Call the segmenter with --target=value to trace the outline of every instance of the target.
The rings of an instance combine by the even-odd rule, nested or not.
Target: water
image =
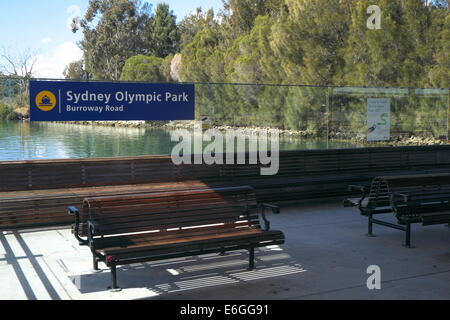
[[[170,140],[170,130],[141,128],[109,127],[56,123],[43,123],[39,122],[33,123],[17,121],[0,121],[0,160],[60,159],[65,158],[85,158],[144,155],[159,155],[170,154],[173,146],[177,143]],[[280,138],[280,150],[296,150],[356,147],[354,143],[334,143],[327,145],[326,140],[306,139],[294,139]]]

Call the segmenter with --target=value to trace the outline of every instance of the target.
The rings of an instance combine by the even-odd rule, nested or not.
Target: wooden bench
[[[355,194],[355,190],[349,191],[345,187],[354,184],[369,184],[374,177],[384,175],[410,174],[444,172],[450,172],[450,148],[447,146],[427,147],[363,148],[354,149],[285,151],[280,152],[279,172],[274,176],[260,176],[259,171],[260,165],[237,165],[225,168],[227,174],[236,185],[250,185],[256,189],[258,201],[263,202],[277,202],[345,196]]]
[[[275,202],[294,201],[327,197],[348,196],[356,193],[347,191],[345,187],[351,184],[368,184],[376,176],[450,171],[450,146],[432,146],[424,147],[370,148],[329,150],[280,151],[279,173],[274,176],[260,176],[261,165],[246,164],[242,165],[225,164],[221,165],[191,164],[174,165],[170,156],[146,156],[84,159],[13,161],[0,161],[0,230],[5,230],[70,225],[72,221],[65,213],[67,206],[81,206],[84,198],[97,196],[124,195],[136,193],[183,190],[216,187],[247,185],[254,187],[258,202]],[[247,164],[249,154],[245,154]]]
[[[75,215],[74,233],[80,244],[89,246],[93,255],[93,269],[98,271],[98,262],[103,262],[110,268],[112,277],[111,289],[118,290],[116,278],[116,266],[141,262],[212,253],[222,253],[227,251],[245,249],[249,250],[249,269],[254,269],[254,249],[258,247],[283,244],[285,235],[280,231],[271,231],[269,222],[265,215],[265,209],[270,208],[275,213],[279,213],[279,206],[267,204],[257,205],[254,189],[248,187],[221,188],[131,195],[125,196],[86,198],[84,202],[82,214],[74,207],[69,207],[69,214]],[[264,226],[260,224],[259,215],[260,213]],[[82,215],[88,217],[84,224]]]
[[[205,166],[194,171],[194,175],[187,173],[185,179],[181,177],[182,168],[173,164],[169,156],[139,156],[130,157],[83,159],[39,160],[23,161],[10,161],[0,162],[0,230],[8,230],[55,226],[69,226],[73,221],[65,214],[67,206],[82,206],[84,198],[98,196],[121,195],[146,192],[154,192],[176,190],[184,190],[209,187],[210,178],[215,177],[216,186],[229,185],[221,182],[218,166]]]
[[[378,177],[374,179],[370,188],[366,186],[350,186],[351,189],[357,189],[361,191],[362,195],[359,199],[355,198],[346,199],[343,206],[357,206],[361,214],[368,217],[368,235],[373,237],[373,224],[380,225],[400,230],[405,232],[405,247],[411,247],[411,224],[416,223],[422,223],[423,225],[446,224],[450,224],[450,174],[441,173],[439,174],[427,174],[411,175],[389,176]],[[375,214],[394,213],[398,222],[397,224],[373,218]]]

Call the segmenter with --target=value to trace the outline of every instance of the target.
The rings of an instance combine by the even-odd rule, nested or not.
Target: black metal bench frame
[[[373,233],[373,224],[379,225],[399,230],[405,232],[405,241],[403,246],[407,248],[415,248],[411,244],[411,225],[415,223],[422,223],[423,225],[446,224],[450,225],[450,211],[446,214],[440,214],[438,211],[434,216],[433,211],[434,207],[430,207],[426,213],[422,214],[418,213],[413,216],[403,215],[400,210],[400,206],[409,206],[413,212],[418,203],[411,203],[417,196],[426,194],[430,195],[429,200],[432,204],[447,198],[450,202],[450,189],[441,190],[437,193],[434,191],[417,190],[411,193],[399,192],[387,189],[388,194],[386,197],[386,190],[381,190],[387,186],[389,179],[401,179],[406,181],[411,178],[411,184],[414,179],[427,179],[427,181],[434,178],[448,178],[450,183],[450,174],[441,174],[416,175],[389,177],[377,177],[373,179],[371,186],[362,186],[352,185],[348,187],[349,192],[357,190],[361,192],[361,197],[358,199],[352,198],[344,200],[344,206],[349,207],[354,206],[358,207],[360,214],[368,217],[368,229],[367,236],[372,237],[377,237]],[[393,223],[374,218],[374,215],[382,214],[395,213],[398,223]],[[381,200],[379,193],[383,194]],[[433,197],[433,195],[439,195],[439,197]],[[365,199],[367,201],[364,205]]]
[[[75,223],[73,226],[73,232],[80,245],[84,245],[89,246],[92,256],[93,272],[99,272],[98,262],[103,262],[106,266],[110,268],[111,274],[111,285],[110,290],[114,292],[122,290],[117,284],[117,273],[116,266],[151,261],[169,259],[188,256],[192,256],[213,253],[223,254],[227,251],[232,251],[246,249],[249,253],[249,261],[248,270],[253,270],[255,267],[255,248],[262,245],[250,246],[243,239],[242,244],[237,244],[229,247],[223,247],[219,249],[203,249],[200,245],[197,250],[181,253],[165,254],[163,249],[160,255],[153,255],[150,257],[115,260],[110,259],[111,257],[103,255],[96,250],[96,240],[98,237],[101,226],[87,218],[87,239],[84,239],[80,236],[81,232],[80,227],[83,223],[79,210],[72,206],[68,208],[68,214],[75,216]],[[280,207],[273,204],[263,203],[257,205],[258,209],[258,214],[264,225],[263,231],[270,231],[270,223],[266,216],[266,210],[270,208],[273,214],[280,214]],[[279,239],[271,240],[273,243],[280,244],[284,243],[284,236]],[[189,192],[196,192],[194,189]],[[103,197],[98,197],[94,199],[99,199]]]

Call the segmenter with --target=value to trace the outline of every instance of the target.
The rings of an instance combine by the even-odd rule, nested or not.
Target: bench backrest
[[[370,209],[390,207],[391,206],[390,199],[390,193],[389,188],[385,180],[380,177],[375,177],[372,181],[367,199],[368,203],[367,203],[366,207]]]
[[[221,165],[191,164],[175,165],[170,156],[147,156],[108,158],[52,160],[10,161],[0,161],[0,191],[12,191],[114,185],[147,183],[165,181],[180,181],[196,179],[208,182],[226,181],[231,180],[239,184],[247,185],[245,179],[254,179],[259,180],[270,178],[259,174],[261,165],[248,164],[249,154],[245,154],[245,165],[239,165],[225,164]],[[315,176],[345,173],[351,174],[378,175],[383,175],[392,170],[411,170],[425,168],[450,167],[450,147],[446,146],[424,147],[370,148],[334,150],[281,151],[279,155],[280,159],[278,175],[271,177],[280,179],[303,176]],[[221,155],[225,160],[227,155]]]
[[[99,225],[100,235],[106,235],[141,232],[148,231],[173,231],[179,228],[205,227],[215,225],[222,225],[226,227],[239,227],[248,226],[259,227],[256,197],[253,189],[249,187],[229,187],[222,188],[169,192],[165,192],[116,197],[101,197],[84,199],[83,214],[89,216],[89,220]]]
[[[87,186],[94,186],[115,185],[156,181],[171,181],[176,180],[176,166],[166,157],[156,157],[112,158],[84,159],[50,160],[42,160],[7,162],[0,162],[0,191],[9,191],[64,188]]]
[[[406,202],[399,198],[393,200],[393,208],[396,216],[400,218],[406,216],[418,216],[430,213],[437,213],[450,212],[450,192],[446,193],[442,193],[438,195],[435,194],[433,197],[419,198],[421,197],[413,197]]]
[[[399,177],[385,177],[385,180],[389,187],[391,194],[391,202],[394,211],[398,217],[405,216],[412,216],[445,211],[450,211],[450,174],[430,174],[428,175],[419,175]]]
[[[441,173],[441,174],[405,175],[393,176],[385,176],[374,178],[368,198],[368,207],[373,208],[387,207],[390,206],[397,216],[422,214],[450,208],[449,202],[450,198],[450,174]],[[407,201],[404,200],[407,195]]]

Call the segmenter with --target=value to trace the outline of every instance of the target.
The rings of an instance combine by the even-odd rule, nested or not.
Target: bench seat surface
[[[241,228],[219,227],[215,227],[208,230],[198,229],[194,231],[187,229],[177,231],[136,234],[112,237],[107,237],[96,241],[96,249],[103,254],[115,256],[122,254],[133,252],[143,252],[151,254],[151,251],[173,248],[172,252],[184,252],[188,246],[199,245],[203,248],[208,245],[211,249],[226,245],[230,246],[238,244],[238,239],[245,239],[246,244],[251,243],[258,247],[261,240],[264,240],[264,246],[269,245],[265,242],[271,238],[280,240],[284,235],[279,231],[263,231],[259,229],[248,227]]]

